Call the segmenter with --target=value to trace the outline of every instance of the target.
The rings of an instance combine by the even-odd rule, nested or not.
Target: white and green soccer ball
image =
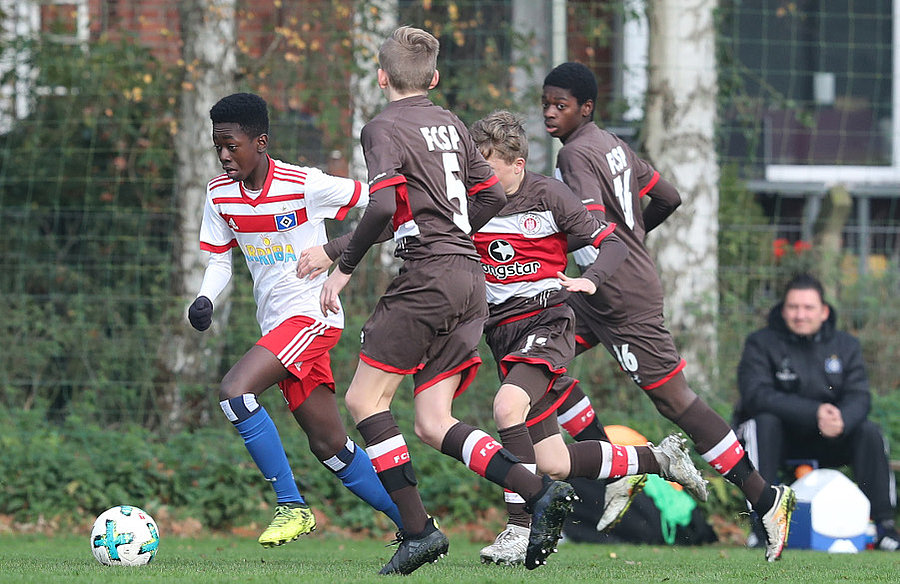
[[[113,566],[138,566],[147,564],[156,556],[159,543],[159,532],[157,524],[149,514],[135,506],[122,505],[108,509],[97,517],[91,532],[91,549],[94,556],[101,564]]]

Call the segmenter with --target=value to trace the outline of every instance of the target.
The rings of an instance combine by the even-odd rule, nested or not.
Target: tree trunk
[[[841,262],[843,251],[843,231],[852,211],[853,200],[847,188],[841,183],[830,188],[824,199],[822,207],[815,225],[815,233],[812,248],[819,251],[816,260],[816,272],[823,284],[827,298],[833,299],[837,298],[838,285],[841,279]]]
[[[514,34],[519,35],[528,41],[526,45],[512,47],[514,68],[511,76],[512,90],[522,103],[522,109],[526,119],[526,128],[535,129],[528,136],[528,167],[538,172],[552,174],[555,166],[554,147],[559,142],[544,130],[542,111],[539,106],[539,93],[545,76],[550,69],[566,59],[555,60],[551,56],[553,41],[551,27],[547,24],[553,22],[553,5],[549,2],[535,2],[528,0],[512,0],[512,23]],[[525,67],[514,64],[530,62],[537,64],[533,67]]]
[[[377,82],[378,51],[383,41],[400,25],[397,18],[399,8],[397,0],[374,0],[369,2],[370,10],[365,13],[359,12],[355,18],[356,33],[354,37],[357,63],[363,73],[353,76],[351,83],[353,88],[352,97],[353,116],[352,133],[355,144],[350,166],[352,177],[364,182],[368,180],[366,164],[359,140],[363,126],[383,109],[387,105],[387,101]],[[386,275],[399,267],[400,262],[394,255],[395,246],[392,239],[384,242],[373,251],[378,254],[378,261],[381,271],[373,276],[381,281],[375,284],[375,289],[383,289],[389,281]],[[357,279],[372,275],[373,274],[358,274]]]
[[[227,289],[216,301],[213,327],[205,333],[194,332],[185,317],[185,308],[193,299],[200,285],[208,256],[199,249],[198,236],[203,213],[207,181],[220,172],[212,145],[208,110],[218,99],[234,91],[237,66],[235,50],[236,42],[235,0],[187,0],[179,3],[185,74],[182,87],[178,130],[174,138],[174,146],[179,158],[175,189],[178,215],[174,253],[175,276],[173,286],[171,322],[168,328],[172,335],[161,344],[160,399],[160,423],[175,431],[204,422],[208,415],[205,406],[208,402],[206,390],[216,385],[221,344],[214,341],[215,334],[227,320],[229,309]]]
[[[674,183],[682,195],[683,205],[661,226],[651,234],[648,241],[655,253],[666,296],[667,321],[688,364],[688,374],[695,389],[708,391],[716,377],[716,319],[718,306],[717,285],[718,183],[719,175],[714,138],[717,88],[714,15],[716,0],[656,0],[649,3],[650,40],[646,130],[646,148],[649,158],[664,177]]]

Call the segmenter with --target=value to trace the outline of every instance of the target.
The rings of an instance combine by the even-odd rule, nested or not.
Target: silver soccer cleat
[[[682,485],[692,496],[700,501],[706,501],[708,496],[707,483],[693,463],[685,447],[685,438],[680,435],[673,434],[664,438],[658,446],[647,443],[660,466],[660,476],[668,480],[674,481]]]

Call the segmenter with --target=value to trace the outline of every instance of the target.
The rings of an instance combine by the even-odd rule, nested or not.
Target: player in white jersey
[[[213,303],[232,277],[231,248],[240,247],[252,276],[262,338],[227,372],[220,385],[220,406],[243,438],[248,451],[277,495],[275,518],[258,540],[265,547],[283,544],[315,529],[315,517],[300,494],[276,427],[257,397],[270,386],[278,384],[292,413],[308,437],[311,452],[352,491],[375,508],[384,512],[401,528],[399,511],[381,484],[366,453],[347,436],[336,403],[329,353],[343,329],[343,313],[339,310],[324,316],[319,309],[319,296],[325,276],[301,279],[297,275],[297,261],[302,249],[327,242],[324,219],[344,219],[351,208],[367,206],[369,189],[358,181],[327,175],[315,168],[300,167],[272,159],[267,153],[269,124],[266,102],[256,94],[240,93],[225,97],[210,108],[213,142],[224,173],[209,181],[199,246],[211,254],[198,295],[188,310],[189,320],[196,330],[205,331],[212,323]]]
[[[210,181],[200,237],[202,250],[220,254],[238,246],[242,252],[253,278],[258,321],[264,336],[289,316],[302,314],[335,328],[343,328],[343,315],[341,311],[323,316],[318,308],[320,287],[327,276],[299,279],[296,275],[296,262],[301,251],[308,247],[324,244],[327,240],[323,219],[343,219],[352,207],[364,207],[368,200],[367,188],[358,181],[330,176],[314,168],[301,167],[268,158],[265,181],[261,190],[252,191],[226,173]]]

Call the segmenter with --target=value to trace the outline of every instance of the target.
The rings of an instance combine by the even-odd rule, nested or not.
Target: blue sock
[[[361,448],[348,437],[345,447],[341,451],[331,458],[321,462],[328,468],[341,480],[344,486],[375,509],[384,513],[397,525],[398,529],[402,529],[402,522],[398,508],[387,492],[375,471],[371,461],[365,450]]]
[[[244,440],[246,448],[263,475],[272,485],[279,504],[294,502],[306,503],[299,491],[276,427],[264,407],[258,404],[254,394],[245,394],[239,397],[221,401],[220,405],[228,418],[234,425]]]

